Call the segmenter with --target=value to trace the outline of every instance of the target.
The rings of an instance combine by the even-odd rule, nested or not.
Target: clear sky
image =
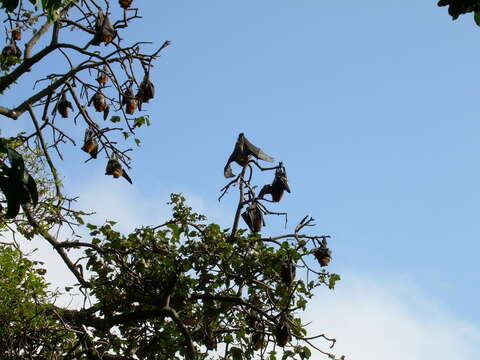
[[[83,204],[99,211],[96,219],[117,218],[129,226],[158,221],[168,215],[165,205],[170,192],[183,192],[199,210],[228,227],[236,197],[233,192],[218,204],[219,189],[224,185],[223,169],[239,131],[287,166],[292,193],[272,209],[288,212],[290,228],[307,213],[317,219],[317,232],[330,234],[334,260],[329,269],[343,276],[334,293],[320,292],[315,302],[317,316],[324,318],[327,325],[317,328],[334,335],[351,359],[475,359],[480,349],[479,264],[480,143],[479,100],[480,29],[469,14],[452,23],[445,8],[436,8],[436,1],[371,0],[362,2],[261,0],[147,1],[140,2],[143,20],[129,29],[128,38],[154,41],[158,47],[164,40],[172,40],[152,72],[158,96],[146,107],[154,125],[139,132],[144,144],[134,152],[132,175],[134,185],[104,177],[104,161],[84,163],[85,154],[67,156],[63,171],[71,193],[81,190]],[[267,218],[267,233],[285,232],[281,218]],[[271,175],[260,175],[261,183],[271,181]],[[14,126],[21,127],[26,116]],[[80,140],[84,129],[77,129]]]

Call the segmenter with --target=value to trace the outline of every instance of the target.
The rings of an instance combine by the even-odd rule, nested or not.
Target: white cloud
[[[334,293],[323,288],[312,301],[309,310],[303,318],[313,322],[309,329],[309,334],[323,333],[338,340],[333,353],[340,355],[345,355],[346,359],[367,360],[423,360],[427,359],[444,360],[460,359],[465,360],[477,360],[480,349],[480,327],[457,318],[438,302],[425,296],[421,291],[410,284],[393,281],[395,285],[380,283],[364,278],[346,276],[338,284]]]

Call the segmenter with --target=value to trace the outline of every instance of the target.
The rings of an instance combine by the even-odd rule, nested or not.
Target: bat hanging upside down
[[[278,202],[282,199],[285,189],[288,193],[292,193],[289,187],[288,182],[286,171],[281,162],[278,169],[276,170],[274,179],[271,185],[264,185],[260,192],[258,197],[262,200],[265,194],[271,194],[273,202]]]
[[[120,163],[117,159],[115,155],[112,155],[112,156],[109,160],[106,167],[105,175],[111,175],[115,178],[119,178],[121,176],[125,178],[130,184],[132,184],[132,180],[131,179],[126,172],[122,167]]]
[[[85,152],[89,154],[92,158],[96,159],[98,154],[98,145],[97,138],[94,131],[90,126],[85,132],[84,139],[84,144],[82,148],[81,149]]]

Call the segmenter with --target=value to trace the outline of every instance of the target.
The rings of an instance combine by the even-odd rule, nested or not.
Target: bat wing
[[[224,168],[224,177],[227,178],[231,178],[235,176],[232,171],[230,164],[231,162],[235,161],[238,155],[238,150],[236,146],[234,150],[228,160]]]
[[[122,175],[130,184],[134,184],[133,183],[131,179],[128,175],[124,169]]]
[[[244,140],[244,151],[250,155],[252,155],[258,159],[260,159],[269,162],[274,162],[274,158],[273,158],[266,154],[258,147],[254,145],[244,137],[243,142]]]

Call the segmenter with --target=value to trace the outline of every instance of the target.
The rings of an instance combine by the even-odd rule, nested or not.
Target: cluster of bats
[[[236,176],[232,173],[231,163],[235,162],[243,168],[250,163],[254,163],[262,170],[270,170],[275,169],[275,173],[274,178],[271,184],[267,184],[262,187],[257,197],[250,190],[251,198],[246,202],[248,205],[246,211],[241,214],[244,221],[252,232],[258,233],[264,225],[263,213],[266,210],[259,200],[265,200],[266,194],[271,196],[271,202],[277,202],[281,201],[285,192],[291,192],[288,182],[287,174],[285,168],[281,162],[276,167],[264,169],[257,164],[255,160],[261,160],[269,162],[274,162],[273,158],[254,145],[247,139],[243,133],[240,133],[238,137],[233,151],[228,159],[224,169],[224,174],[225,178],[231,178]],[[284,311],[279,314],[273,334],[278,346],[283,347],[290,341],[291,336],[287,312]],[[280,265],[279,272],[280,278],[286,287],[291,288],[295,280],[296,272],[296,264],[290,259],[285,259]],[[255,350],[261,349],[264,344],[264,331],[260,321],[254,318],[246,316],[251,328],[252,328],[252,334],[250,339],[252,346]],[[331,251],[328,249],[325,237],[319,245],[312,250],[312,253],[321,266],[327,266],[331,259]],[[305,219],[301,222],[304,223]]]
[[[291,192],[288,182],[287,174],[285,168],[281,162],[276,168],[274,179],[272,183],[263,186],[258,196],[251,199],[250,205],[242,215],[244,221],[252,232],[259,232],[265,224],[263,217],[264,207],[258,200],[264,200],[265,195],[271,195],[271,202],[279,202],[283,197],[285,191]],[[237,140],[233,151],[228,159],[224,169],[224,174],[225,178],[230,178],[235,176],[232,171],[230,164],[235,162],[242,167],[246,166],[254,158],[270,162],[274,162],[273,158],[266,154],[258,147],[254,145],[247,139],[243,133],[240,133]]]
[[[141,111],[143,103],[148,103],[155,95],[155,88],[149,77],[149,73],[146,71],[142,81],[138,86],[137,94],[134,94],[133,87],[133,80],[121,87],[122,97],[121,104],[126,114],[132,115],[137,109]],[[109,80],[109,71],[106,65],[101,70],[99,68],[96,80],[99,84],[98,89],[88,101],[88,106],[93,106],[96,112],[103,112],[103,119],[106,120],[109,113],[110,107],[103,91]],[[89,43],[98,47],[102,43],[108,45],[117,35],[116,31],[109,18],[101,9],[99,9],[94,29],[94,37]],[[98,130],[90,126],[85,132],[83,145],[81,149],[95,159],[99,153]],[[111,175],[115,178],[124,177],[129,183],[133,183],[131,179],[123,168],[117,156],[114,153],[109,159],[106,168],[105,175]],[[57,112],[63,118],[69,118],[69,109],[73,110],[73,105],[67,98],[65,90],[63,90],[59,96],[56,104],[51,114]],[[127,9],[132,4],[132,0],[120,0],[119,3],[122,8]]]

